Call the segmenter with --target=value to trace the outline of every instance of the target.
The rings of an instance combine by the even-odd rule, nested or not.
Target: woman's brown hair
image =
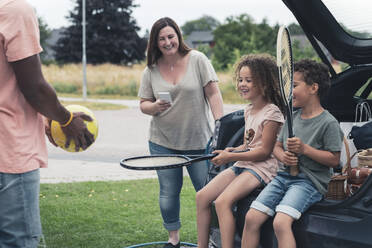
[[[241,58],[235,65],[234,79],[238,85],[239,74],[242,67],[246,66],[250,69],[253,82],[260,88],[264,98],[268,101],[278,106],[282,113],[285,113],[285,107],[280,95],[279,82],[279,78],[278,69],[276,65],[275,60],[271,55],[265,54],[253,54],[242,56]]]
[[[167,26],[168,26],[172,27],[175,31],[178,37],[179,42],[179,46],[178,50],[181,55],[183,56],[187,54],[191,49],[184,43],[180,29],[176,23],[175,21],[168,17],[164,17],[156,21],[153,25],[151,29],[149,42],[147,48],[147,66],[150,67],[157,63],[158,59],[162,56],[162,54],[158,47],[158,37],[160,30]]]

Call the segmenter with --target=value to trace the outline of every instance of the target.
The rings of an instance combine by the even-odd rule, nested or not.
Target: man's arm
[[[65,123],[69,120],[70,116],[69,111],[64,108],[59,102],[54,89],[46,82],[43,76],[41,69],[41,65],[40,60],[38,55],[33,55],[33,56],[14,62],[10,63],[15,73],[18,85],[21,91],[28,102],[35,110],[50,119],[55,120],[61,123]]]
[[[38,112],[50,119],[55,120],[62,124],[69,124],[62,129],[66,136],[66,145],[70,144],[70,140],[74,140],[76,149],[77,152],[81,147],[84,149],[94,141],[94,137],[88,130],[83,120],[91,121],[91,118],[87,115],[83,113],[75,113],[72,115],[59,101],[54,90],[45,80],[42,73],[39,55],[34,55],[24,59],[10,63],[15,73],[18,85],[28,103]]]

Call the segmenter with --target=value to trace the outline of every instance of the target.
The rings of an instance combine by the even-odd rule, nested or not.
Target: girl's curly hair
[[[236,87],[238,84],[239,74],[242,67],[246,66],[250,68],[252,79],[256,86],[260,88],[264,98],[268,101],[278,106],[282,113],[285,113],[285,107],[280,94],[278,69],[276,65],[274,57],[268,54],[251,54],[242,56],[240,60],[235,64],[234,80],[236,83]]]

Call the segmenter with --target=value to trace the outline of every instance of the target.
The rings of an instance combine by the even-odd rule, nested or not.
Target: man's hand
[[[44,116],[44,121],[45,133],[50,143],[57,147],[58,146],[53,139],[51,133],[51,120],[45,117]]]
[[[74,112],[73,114],[73,118],[71,122],[68,126],[64,127],[62,127],[62,129],[66,136],[66,142],[65,147],[67,148],[70,144],[71,140],[73,140],[75,144],[75,151],[79,151],[81,147],[84,150],[94,142],[94,137],[92,133],[90,133],[84,121],[92,121],[92,118],[86,114],[82,112]]]

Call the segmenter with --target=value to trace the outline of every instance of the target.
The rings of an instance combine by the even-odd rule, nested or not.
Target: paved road
[[[78,153],[69,153],[48,143],[49,161],[49,168],[41,170],[41,183],[47,183],[112,180],[129,180],[134,179],[156,177],[156,172],[152,171],[134,171],[125,169],[119,166],[119,162],[123,157],[138,156],[148,153],[147,142],[149,125],[151,117],[141,113],[138,107],[138,101],[124,100],[88,100],[91,101],[99,101],[125,105],[130,107],[126,109],[110,111],[93,111],[99,123],[99,134],[97,140],[88,150]],[[224,105],[225,114],[242,108],[242,105]],[[66,100],[78,100],[76,99],[63,99]]]

